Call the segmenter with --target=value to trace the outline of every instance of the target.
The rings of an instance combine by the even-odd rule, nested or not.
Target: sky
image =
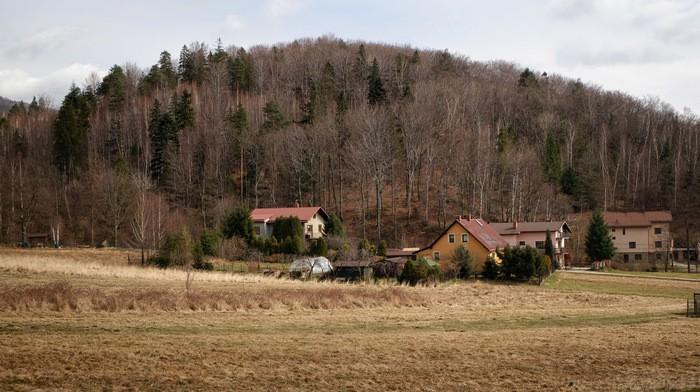
[[[34,96],[46,95],[57,106],[73,82],[81,86],[93,71],[102,77],[112,64],[134,63],[145,69],[156,63],[160,52],[167,49],[176,58],[181,46],[198,40],[213,46],[219,37],[225,44],[248,47],[260,44],[272,44],[331,34],[339,38],[406,45],[424,49],[442,49],[480,61],[503,60],[548,73],[555,73],[596,85],[608,90],[618,90],[640,98],[657,97],[681,112],[688,110],[700,115],[700,0],[491,0],[367,1],[302,0],[214,1],[201,0],[139,1],[70,1],[0,0],[0,96],[28,101]]]

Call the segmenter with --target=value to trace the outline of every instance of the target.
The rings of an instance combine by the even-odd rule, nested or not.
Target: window
[[[255,234],[259,236],[261,233],[261,227],[259,226],[255,226],[254,229]]]
[[[616,230],[617,229],[613,228],[610,230],[614,233]]]
[[[466,233],[462,233],[461,238],[462,242],[464,243],[468,242],[468,234]]]
[[[451,233],[448,236],[448,242],[450,243],[454,243],[455,241],[455,234]]]
[[[308,233],[312,233],[313,231],[313,225],[307,225],[307,231]]]
[[[623,259],[625,263],[629,262],[629,255],[627,254],[626,253],[623,257]]]
[[[622,230],[622,234],[625,235],[626,233],[626,228],[623,227]]]
[[[660,227],[655,227],[654,229],[654,233],[657,235],[662,234],[662,228]]]
[[[439,251],[435,251],[434,253],[433,251],[433,257],[435,261],[439,261],[440,259],[440,253]]]
[[[519,241],[519,246],[526,246],[526,242],[524,241]]]
[[[636,247],[636,242],[632,241],[630,242],[629,243],[629,248],[631,249],[635,249]]]
[[[536,241],[535,243],[535,247],[538,249],[544,249],[545,245],[544,247],[545,242],[543,241]]]
[[[641,261],[642,259],[642,255],[640,254],[635,254],[635,261]]]
[[[319,224],[318,226],[318,230],[321,234],[324,230],[323,224]]]
[[[614,240],[616,240],[616,237],[614,236],[611,238]]]
[[[655,247],[657,248],[661,248],[663,247],[662,242],[663,241],[655,241]]]
[[[657,260],[661,260],[662,256],[661,253],[656,253],[656,258]]]

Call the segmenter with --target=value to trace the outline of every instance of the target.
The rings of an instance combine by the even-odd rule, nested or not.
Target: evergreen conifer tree
[[[386,97],[386,92],[383,85],[377,60],[375,58],[370,69],[370,74],[368,78],[368,101],[370,105],[374,106],[380,104],[384,102]]]
[[[611,259],[614,255],[615,249],[607,226],[601,213],[597,211],[592,216],[585,241],[586,253],[590,261],[599,261]]]
[[[59,170],[69,175],[77,174],[79,170],[85,168],[88,162],[88,132],[90,127],[89,120],[91,105],[79,88],[73,85],[69,93],[65,97],[54,123],[53,131],[54,151],[54,161]]]

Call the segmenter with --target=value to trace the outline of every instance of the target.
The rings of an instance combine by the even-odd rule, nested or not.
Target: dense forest
[[[432,51],[324,37],[271,46],[240,47],[197,43],[185,45],[177,57],[165,51],[150,69],[143,70],[132,64],[115,65],[103,79],[94,76],[69,90],[59,108],[50,108],[40,101],[15,105],[0,120],[0,243],[20,243],[31,233],[46,232],[63,244],[157,245],[166,232],[186,226],[195,233],[219,226],[225,213],[235,205],[258,206],[320,205],[341,217],[350,236],[377,241],[384,238],[391,246],[426,245],[425,235],[445,226],[458,215],[472,215],[493,221],[512,220],[559,219],[577,211],[671,208],[680,219],[698,216],[700,184],[700,121],[690,113],[681,114],[656,99],[641,99],[505,62],[478,62],[443,51]]]

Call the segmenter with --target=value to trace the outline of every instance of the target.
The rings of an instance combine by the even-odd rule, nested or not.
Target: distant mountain
[[[0,113],[6,113],[10,109],[13,104],[15,104],[15,101],[13,101],[4,97],[0,96]]]

